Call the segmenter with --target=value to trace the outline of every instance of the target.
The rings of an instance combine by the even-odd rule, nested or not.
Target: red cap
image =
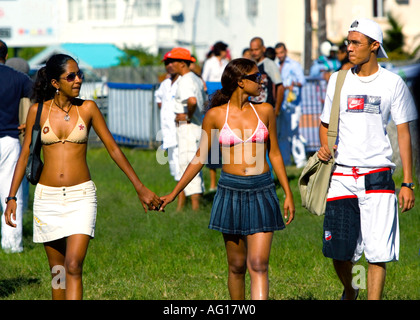
[[[163,60],[171,59],[178,60],[184,60],[194,62],[197,60],[193,57],[192,58],[190,51],[184,48],[179,47],[175,47],[177,48],[174,48],[170,51],[165,54]]]

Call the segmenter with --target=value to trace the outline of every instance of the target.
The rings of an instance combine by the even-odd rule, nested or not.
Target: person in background
[[[25,123],[19,121],[19,117],[20,103],[23,97],[29,99],[32,93],[32,88],[33,84],[30,78],[25,74],[5,65],[8,54],[8,48],[5,42],[0,40],[0,142],[0,209],[2,213],[1,222],[1,246],[4,251],[10,253],[18,253],[23,251],[22,230],[22,220],[24,208],[23,193],[23,189],[20,182],[13,194],[9,196],[9,188],[13,177],[13,173],[21,151],[21,145],[19,139],[20,132],[24,131],[26,127]],[[19,226],[15,229],[6,224],[5,218],[6,206],[12,203],[16,206],[15,218]]]
[[[175,114],[174,111],[175,95],[180,78],[179,74],[175,73],[171,65],[167,60],[167,55],[165,55],[163,59],[168,76],[160,85],[158,89],[155,92],[155,96],[157,104],[160,110],[160,117],[162,140],[163,140],[162,149],[167,150],[170,173],[174,178],[176,182],[180,179],[178,146],[176,136]]]
[[[205,62],[202,77],[205,82],[220,82],[224,70],[228,62],[227,57],[227,53],[228,45],[220,41],[214,44],[212,48],[212,56]],[[210,151],[208,162],[206,165],[209,169],[210,177],[210,185],[209,192],[216,192],[217,182],[217,169],[220,169],[222,167],[221,162],[220,152],[216,154],[212,154]],[[218,151],[218,146],[217,144],[210,150]]]
[[[356,300],[359,288],[353,286],[353,264],[360,259],[363,253],[368,263],[367,280],[367,294],[369,300],[381,299],[385,283],[386,273],[386,263],[399,260],[399,235],[398,202],[402,213],[412,209],[415,203],[412,165],[412,144],[409,123],[416,120],[418,115],[409,89],[400,76],[381,67],[376,59],[388,57],[382,45],[383,35],[380,26],[374,21],[367,19],[357,19],[350,25],[346,42],[350,62],[356,66],[348,71],[341,92],[337,144],[333,151],[329,149],[327,135],[332,103],[338,72],[332,75],[328,84],[324,108],[321,117],[320,134],[321,146],[317,156],[323,161],[329,160],[334,152],[335,164],[328,193],[324,224],[323,254],[332,260],[337,275],[344,287],[341,299]],[[398,141],[403,173],[403,181],[397,199],[392,175],[395,165],[392,161],[393,150],[385,128],[391,116],[397,128]]]
[[[22,58],[18,57],[14,57],[6,60],[5,65],[10,67],[25,74],[29,75],[30,67],[27,61]],[[28,111],[31,104],[30,97],[24,97],[20,99],[19,108],[19,122],[21,125],[26,124],[26,120]],[[23,213],[28,208],[29,192],[29,183],[25,176],[22,181],[21,185],[22,189],[22,197]],[[20,143],[23,144],[24,135],[26,130],[21,130],[19,136]]]
[[[319,48],[320,54],[319,58],[314,61],[311,67],[309,76],[312,77],[322,78],[328,82],[329,78],[333,72],[337,71],[340,67],[340,64],[336,56],[337,51],[338,47],[327,40],[322,43]]]
[[[274,48],[272,47],[267,47],[264,53],[264,56],[274,61],[276,58],[276,53]]]
[[[55,54],[50,57],[44,66],[38,71],[33,94],[34,104],[29,109],[23,146],[15,168],[9,191],[7,206],[4,214],[6,223],[13,228],[22,223],[16,220],[17,212],[16,196],[28,161],[32,136],[32,131],[39,105],[44,104],[40,120],[42,149],[44,165],[40,179],[35,189],[33,212],[33,241],[44,245],[53,279],[57,273],[64,278],[60,286],[52,281],[52,299],[82,299],[83,295],[82,270],[90,239],[94,237],[97,211],[96,188],[91,178],[86,158],[89,130],[93,127],[98,136],[104,144],[112,159],[125,174],[133,185],[145,211],[158,209],[161,200],[143,184],[113,138],[95,101],[78,99],[83,79],[83,74],[75,60],[70,56],[63,54]]]
[[[303,69],[299,63],[288,56],[286,45],[283,43],[277,43],[275,47],[276,56],[278,63],[285,90],[285,98],[283,101],[277,125],[279,146],[282,154],[285,165],[291,165],[291,154],[297,168],[301,168],[305,166],[307,161],[305,147],[304,143],[305,139],[300,135],[299,128],[300,119],[302,112],[301,108],[302,100],[302,88],[306,81],[304,75]]]
[[[278,117],[284,96],[284,88],[280,72],[278,67],[273,60],[266,58],[264,54],[266,50],[263,39],[259,37],[253,37],[250,42],[250,49],[253,60],[256,61],[259,70],[263,77],[263,86],[260,95],[256,97],[252,97],[252,102],[266,102],[272,105],[275,109],[276,116]]]
[[[355,66],[351,63],[349,59],[347,49],[347,45],[345,44],[343,44],[339,46],[337,54],[337,57],[340,63],[340,70],[348,70]]]
[[[228,289],[232,299],[245,299],[245,276],[248,268],[251,280],[251,299],[267,299],[269,291],[268,270],[270,250],[274,231],[285,228],[274,183],[272,179],[266,157],[267,152],[276,174],[285,193],[283,208],[287,226],[294,218],[295,209],[293,198],[277,141],[276,121],[273,108],[269,103],[252,104],[248,97],[260,95],[262,77],[254,61],[244,58],[232,60],[226,67],[222,77],[222,88],[213,96],[203,121],[203,131],[199,147],[180,180],[171,193],[162,197],[161,211],[178,196],[181,191],[198,175],[207,159],[208,152],[213,144],[212,140],[216,139],[221,146],[223,158],[223,166],[212,208],[209,229],[220,231],[223,235],[227,255],[228,269]]]
[[[177,126],[177,138],[178,144],[180,173],[183,174],[198,148],[198,143],[200,139],[202,118],[206,96],[204,89],[203,80],[190,70],[190,64],[196,61],[191,55],[190,51],[184,48],[176,47],[167,53],[167,57],[166,62],[173,68],[174,72],[181,76],[175,96],[174,113],[175,111],[175,119]],[[186,197],[190,197],[192,209],[196,212],[200,207],[200,199],[201,195],[204,191],[204,185],[202,177],[200,172],[188,185],[178,199],[177,211],[182,210],[185,205]]]
[[[251,52],[249,48],[244,48],[242,52],[242,57],[244,58],[251,59],[252,61],[252,57]]]
[[[228,45],[220,41],[214,44],[211,51],[212,55],[205,61],[202,74],[202,79],[206,82],[220,82],[223,72],[228,62],[227,57],[227,51]]]

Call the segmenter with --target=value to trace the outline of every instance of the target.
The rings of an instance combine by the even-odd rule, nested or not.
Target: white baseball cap
[[[380,47],[378,51],[378,58],[388,58],[388,57],[384,49],[382,44],[383,42],[383,34],[379,24],[372,20],[364,18],[359,18],[361,19],[356,19],[351,25],[349,31],[348,29],[349,32],[354,31],[359,32],[367,36],[380,43]]]

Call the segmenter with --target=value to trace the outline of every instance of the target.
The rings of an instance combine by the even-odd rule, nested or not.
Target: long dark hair
[[[231,61],[226,66],[221,79],[222,89],[216,91],[212,97],[208,106],[208,110],[213,107],[222,105],[228,102],[231,96],[238,86],[238,81],[240,81],[244,75],[248,73],[256,66],[255,62],[249,59],[243,58],[239,58]]]
[[[32,96],[32,99],[37,103],[45,101],[53,98],[57,89],[52,86],[51,81],[54,79],[59,80],[60,76],[64,73],[67,65],[67,62],[71,60],[76,61],[71,56],[64,54],[55,54],[48,59],[45,66],[40,69],[37,73],[37,75]]]

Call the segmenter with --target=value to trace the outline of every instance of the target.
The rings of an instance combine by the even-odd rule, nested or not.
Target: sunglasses
[[[81,80],[85,79],[84,78],[84,75],[82,71],[79,70],[77,73],[73,72],[69,73],[66,77],[62,77],[63,80],[64,78],[67,82],[71,82],[75,81],[76,77],[76,76]]]
[[[245,75],[241,78],[246,79],[247,79],[254,82],[259,83],[261,82],[262,78],[262,74],[259,72],[256,73],[247,75]]]

